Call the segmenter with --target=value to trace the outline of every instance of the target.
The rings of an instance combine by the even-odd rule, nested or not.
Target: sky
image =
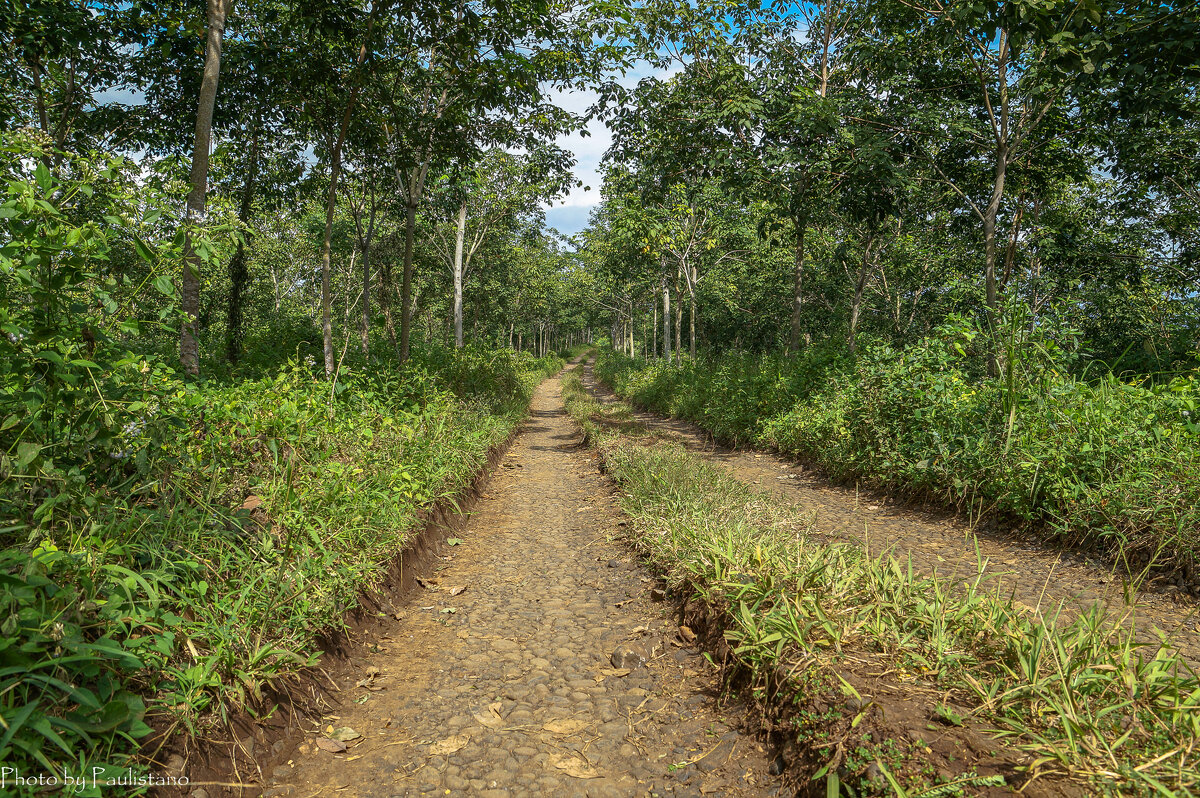
[[[547,206],[546,213],[547,224],[565,235],[575,235],[587,226],[590,211],[600,200],[600,183],[599,166],[602,158],[612,141],[611,135],[602,120],[594,119],[586,125],[586,135],[582,132],[576,132],[560,137],[556,143],[573,154],[576,161],[574,172],[575,178],[583,184],[570,190],[567,196]],[[554,101],[556,105],[573,112],[584,113],[598,98],[598,94],[588,91],[573,91],[568,93],[560,92]]]
[[[572,189],[566,197],[546,206],[546,219],[549,226],[568,236],[576,234],[587,227],[590,212],[600,201],[601,178],[599,173],[600,161],[612,142],[612,136],[602,120],[592,120],[586,127],[588,136],[578,132],[560,137],[555,143],[574,154],[576,161],[574,175],[583,185]],[[594,91],[560,91],[552,95],[552,102],[566,110],[581,114],[587,111],[600,96]],[[660,78],[668,77],[679,69],[659,70],[644,67],[632,70],[617,81],[622,85],[631,89],[643,78],[653,75]]]

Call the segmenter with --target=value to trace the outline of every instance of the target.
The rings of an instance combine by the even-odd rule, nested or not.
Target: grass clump
[[[1048,776],[1085,781],[1091,790],[1116,794],[1182,794],[1200,788],[1200,775],[1193,752],[1200,743],[1200,679],[1170,648],[1147,649],[1134,642],[1132,625],[1107,625],[1099,610],[1070,620],[1016,606],[981,576],[955,583],[918,574],[906,563],[886,554],[872,558],[856,545],[822,543],[795,508],[787,507],[678,446],[623,435],[605,421],[620,412],[593,403],[574,377],[565,386],[572,417],[589,421],[608,470],[622,489],[622,508],[633,518],[631,543],[678,589],[701,600],[718,618],[733,656],[749,676],[752,693],[784,726],[784,734],[799,747],[804,777],[824,779],[834,791],[847,785],[858,794],[959,794],[1005,783],[1010,787]],[[929,749],[906,736],[905,721],[921,734],[931,723],[953,735],[960,727],[998,738],[1006,744],[990,767],[942,778],[928,769]],[[885,690],[868,696],[881,675],[912,694],[888,705]],[[920,716],[904,721],[896,717],[916,707]]]
[[[1044,529],[1070,543],[1085,542],[1129,563],[1137,571],[1152,561],[1186,580],[1184,585],[1200,593],[1200,425],[1200,376],[1193,372],[1154,383],[1107,374],[1088,380],[1072,377],[1058,354],[1010,356],[1003,377],[988,379],[968,348],[971,331],[948,327],[921,343],[899,351],[889,346],[868,347],[854,359],[840,351],[815,348],[793,358],[731,354],[665,366],[605,353],[597,360],[597,375],[636,404],[697,423],[725,442],[759,444],[815,463],[836,479],[857,482]]]

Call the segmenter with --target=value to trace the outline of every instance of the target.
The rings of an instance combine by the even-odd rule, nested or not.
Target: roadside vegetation
[[[256,216],[239,219],[218,203],[204,225],[181,214],[185,186],[178,159],[133,161],[79,132],[79,151],[58,146],[40,130],[0,130],[0,761],[10,770],[4,790],[37,791],[36,781],[14,787],[12,773],[32,779],[87,776],[87,794],[113,793],[104,783],[133,769],[163,778],[164,748],[189,733],[198,741],[228,740],[233,715],[270,716],[287,677],[318,662],[323,644],[419,529],[423,512],[458,498],[526,414],[533,386],[563,365],[553,352],[583,338],[584,327],[564,304],[558,258],[535,195],[520,195],[472,239],[477,252],[504,259],[523,275],[523,290],[488,304],[465,325],[455,325],[453,282],[442,268],[421,272],[423,327],[399,342],[391,329],[392,286],[375,269],[339,283],[320,300],[320,176],[275,163],[300,206],[250,207]],[[348,279],[367,246],[349,235],[353,210],[341,205],[338,261]],[[206,278],[198,310],[180,279],[198,258]],[[432,259],[438,230],[426,229],[417,252]],[[393,207],[372,217],[397,231]],[[338,330],[337,354],[329,361],[329,329]],[[387,267],[403,248],[375,254]],[[84,9],[89,27],[107,18]]]
[[[194,387],[162,373],[112,403],[123,418],[119,440],[99,447],[89,441],[100,425],[75,427],[79,447],[54,446],[37,440],[30,427],[8,429],[19,451],[36,453],[5,464],[2,483],[6,522],[0,607],[4,617],[0,709],[7,726],[0,749],[6,765],[33,772],[88,774],[98,765],[122,774],[137,740],[152,732],[221,735],[231,712],[270,713],[263,691],[320,659],[320,638],[340,628],[344,615],[420,528],[421,512],[440,502],[452,503],[482,470],[490,450],[503,443],[524,416],[533,385],[562,365],[559,359],[475,349],[459,353],[417,350],[405,369],[374,375],[349,374],[333,386],[297,362],[268,378]]]
[[[1200,595],[1200,418],[1200,379],[1195,372],[1154,380],[1100,373],[1093,379],[1071,376],[1070,366],[1041,346],[1033,358],[1014,351],[1008,361],[1011,374],[988,379],[980,352],[969,349],[981,334],[971,327],[946,325],[929,337],[904,349],[880,343],[851,356],[840,349],[812,348],[794,357],[733,353],[668,364],[647,362],[606,351],[595,365],[598,377],[637,405],[696,423],[723,442],[770,447],[818,466],[835,479],[953,506],[973,518],[1034,527],[1068,545],[1090,545],[1119,561],[1137,575],[1152,561],[1187,591]]]
[[[813,533],[801,512],[739,481],[720,468],[629,423],[630,408],[622,403],[600,404],[586,394],[575,372],[563,379],[568,410],[600,452],[607,470],[621,489],[621,506],[632,518],[629,540],[685,601],[698,601],[723,636],[753,695],[765,711],[801,786],[823,781],[830,794],[929,795],[978,794],[990,787],[1020,788],[1043,779],[1069,779],[1099,794],[1190,794],[1200,786],[1194,751],[1200,743],[1200,681],[1194,671],[1168,648],[1150,649],[1134,643],[1132,627],[1106,624],[1100,609],[1067,621],[1056,607],[1018,608],[981,576],[956,582],[921,575],[886,554],[874,559],[854,544],[829,544]],[[979,756],[981,768],[962,770],[962,750],[947,742],[966,735],[992,737],[994,752]]]

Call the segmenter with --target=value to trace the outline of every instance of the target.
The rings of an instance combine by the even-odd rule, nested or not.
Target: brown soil
[[[1193,665],[1200,663],[1200,625],[1195,604],[1176,593],[1153,590],[1134,591],[1117,570],[1107,568],[1084,553],[1051,549],[1025,536],[998,529],[980,529],[945,511],[930,511],[892,500],[888,496],[836,485],[812,469],[772,453],[717,446],[706,432],[684,421],[645,412],[634,413],[637,422],[659,434],[678,440],[688,449],[726,467],[736,477],[795,503],[812,513],[815,531],[831,537],[861,542],[870,552],[907,559],[919,572],[974,579],[982,562],[994,591],[1052,619],[1061,605],[1064,619],[1098,604],[1114,623],[1135,625],[1135,640],[1154,650],[1163,633]],[[617,401],[614,394],[596,380],[589,366],[582,375],[585,386],[602,402]]]

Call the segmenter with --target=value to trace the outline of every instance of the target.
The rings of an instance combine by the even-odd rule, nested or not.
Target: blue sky
[[[599,203],[601,179],[599,173],[600,161],[612,142],[611,134],[601,120],[594,120],[587,125],[587,137],[578,132],[558,138],[557,144],[574,154],[576,159],[575,176],[582,183],[581,187],[575,188],[564,198],[546,207],[547,224],[565,235],[574,235],[586,227],[591,209]],[[552,101],[559,106],[572,112],[583,113],[598,99],[597,93],[590,91],[557,92]],[[653,75],[664,78],[678,71],[681,67],[676,66],[664,71],[643,66],[628,73],[618,80],[621,85],[632,88],[643,78]]]

